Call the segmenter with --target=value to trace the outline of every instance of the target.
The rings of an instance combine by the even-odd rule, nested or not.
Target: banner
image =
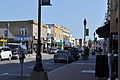
[[[42,0],[42,5],[50,5],[50,0]]]

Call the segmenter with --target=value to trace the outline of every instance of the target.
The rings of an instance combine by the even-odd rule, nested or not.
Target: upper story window
[[[21,28],[20,30],[20,34],[25,36],[26,35],[28,34],[28,29],[26,28]]]

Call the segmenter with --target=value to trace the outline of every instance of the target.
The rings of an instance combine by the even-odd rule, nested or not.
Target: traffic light
[[[86,29],[86,36],[89,36],[89,29]]]

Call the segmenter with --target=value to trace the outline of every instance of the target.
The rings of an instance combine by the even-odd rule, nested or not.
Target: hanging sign
[[[42,0],[42,5],[51,5],[50,2],[50,0]]]

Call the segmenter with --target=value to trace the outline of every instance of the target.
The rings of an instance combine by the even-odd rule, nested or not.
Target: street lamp
[[[47,72],[44,72],[43,66],[42,63],[41,48],[41,6],[44,5],[50,5],[50,0],[42,0],[38,0],[38,42],[37,49],[36,60],[35,65],[33,69],[33,71],[30,76],[30,80],[48,80]],[[42,3],[40,2],[42,1]]]
[[[85,18],[83,24],[84,22],[84,47],[85,47],[86,35],[86,26],[87,22]]]
[[[42,64],[41,50],[41,37],[40,39],[41,35],[41,0],[39,0],[38,3],[38,39],[37,52],[35,65],[33,69],[34,72],[43,72],[44,70]]]

